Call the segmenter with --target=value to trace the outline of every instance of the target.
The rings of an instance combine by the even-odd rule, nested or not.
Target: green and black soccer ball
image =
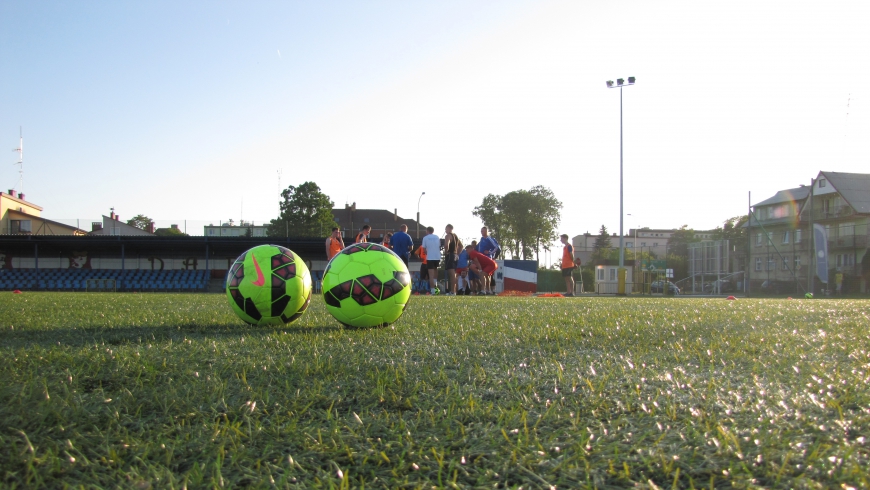
[[[386,326],[396,321],[402,314],[408,303],[411,293],[409,272],[402,260],[394,253],[381,245],[372,243],[359,243],[348,246],[330,260],[325,269],[322,286],[324,299],[328,310],[341,324],[352,327],[379,327]]]
[[[228,272],[226,283],[226,292],[231,308],[245,322],[254,325],[283,325],[292,322],[301,317],[309,305],[312,286],[310,273],[305,263],[289,249],[276,245],[261,245],[250,249],[237,258]]]

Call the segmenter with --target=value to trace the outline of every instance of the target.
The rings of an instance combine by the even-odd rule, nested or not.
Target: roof
[[[381,209],[365,209],[339,208],[333,208],[332,213],[336,222],[344,229],[358,229],[367,224],[373,228],[380,229],[385,225],[387,229],[397,229],[402,224],[406,224],[411,231],[417,226],[417,221],[413,219],[405,219],[390,211]],[[424,225],[419,226],[425,229]]]
[[[87,233],[86,231],[79,228],[75,226],[69,225],[59,222],[47,219],[40,216],[36,216],[21,212],[13,209],[9,209],[8,212],[18,218],[25,218],[40,221],[54,226],[59,227],[65,228],[73,231],[73,233],[80,232],[83,234]]]
[[[150,236],[154,236],[151,232],[129,225],[123,221],[102,215],[102,229],[94,230],[89,233],[91,235],[113,235],[109,231],[111,228],[115,230],[115,235],[129,235]]]
[[[778,191],[774,196],[753,205],[755,207],[771,205],[789,202],[803,202],[809,195],[810,187],[806,186],[801,186],[801,187],[783,190]]]
[[[866,174],[835,172],[828,172],[824,171],[820,173],[825,176],[830,183],[857,213],[870,213],[870,174]]]

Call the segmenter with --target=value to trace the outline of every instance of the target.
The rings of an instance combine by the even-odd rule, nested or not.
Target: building
[[[252,222],[247,222],[242,220],[237,226],[232,219],[227,222],[223,223],[219,226],[211,224],[204,227],[204,236],[209,237],[263,237],[267,236],[268,223],[264,223],[260,225],[256,225]]]
[[[647,227],[636,229],[632,227],[627,235],[623,237],[623,242],[626,252],[631,251],[639,253],[648,253],[657,258],[665,258],[668,252],[669,240],[679,229],[652,229]],[[580,259],[585,265],[591,258],[598,235],[587,233],[571,238],[574,249],[575,258]],[[694,232],[695,238],[699,240],[709,240],[713,235],[713,230],[699,230]],[[614,232],[610,237],[612,248],[619,249],[619,236]]]
[[[826,291],[834,293],[867,292],[870,257],[868,253],[868,224],[870,220],[870,174],[861,174],[821,171],[811,185],[779,191],[775,195],[752,206],[752,216],[749,222],[749,263],[750,291],[762,289],[778,292]],[[828,264],[828,283],[819,283],[815,271],[808,269],[813,248],[809,231],[811,222],[824,230]]]
[[[0,193],[0,234],[13,235],[86,235],[85,231],[73,226],[46,219],[41,217],[43,208],[25,200],[25,194],[19,194],[14,190],[9,190],[8,193]]]
[[[131,236],[154,236],[153,229],[153,222],[149,223],[149,229],[144,230],[126,223],[120,220],[119,216],[112,211],[108,217],[103,214],[101,222],[92,222],[92,230],[89,235]]]
[[[364,225],[371,225],[370,237],[371,241],[380,241],[386,233],[393,233],[399,230],[399,226],[403,224],[407,225],[409,234],[413,239],[422,238],[426,233],[426,227],[413,219],[408,219],[398,216],[396,208],[392,214],[388,210],[372,209],[357,209],[355,201],[352,205],[347,205],[343,208],[333,208],[332,212],[335,221],[341,228],[345,243],[354,239]]]

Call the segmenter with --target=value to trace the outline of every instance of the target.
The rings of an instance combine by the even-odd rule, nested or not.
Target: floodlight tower
[[[610,80],[606,82],[607,88],[619,88],[620,96],[620,217],[619,254],[620,294],[624,294],[625,273],[624,264],[624,244],[623,221],[624,216],[623,211],[623,108],[622,87],[635,85],[636,77],[628,77],[628,83],[626,84],[624,79],[620,78],[616,80],[616,85]]]

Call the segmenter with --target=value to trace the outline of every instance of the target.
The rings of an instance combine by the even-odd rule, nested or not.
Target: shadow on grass
[[[172,341],[181,341],[185,339],[218,339],[244,336],[249,337],[282,334],[302,335],[342,331],[342,327],[336,326],[294,327],[289,325],[284,327],[239,325],[204,326],[196,324],[169,326],[153,326],[81,327],[58,328],[47,330],[8,330],[0,334],[3,346],[14,349],[37,345],[46,348],[69,347],[80,347],[93,344],[126,345]]]

